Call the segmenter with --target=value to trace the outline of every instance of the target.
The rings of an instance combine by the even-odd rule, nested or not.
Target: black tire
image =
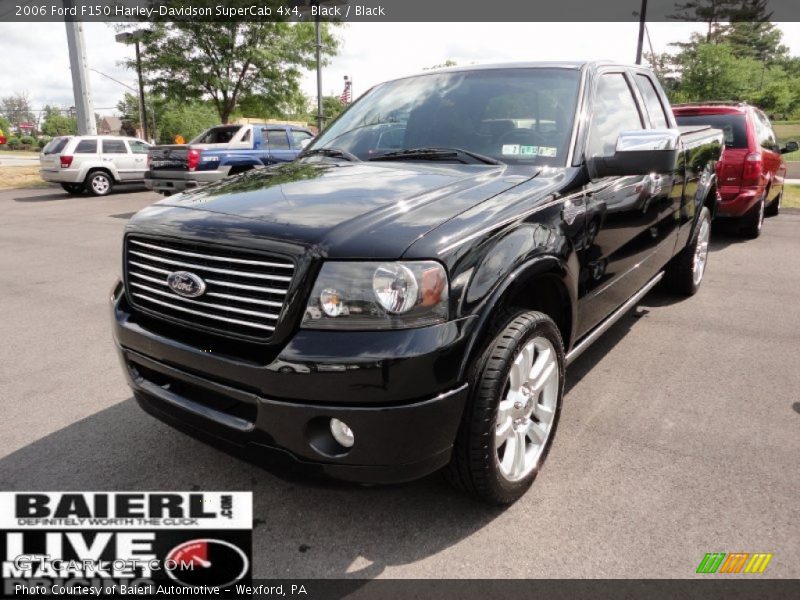
[[[81,195],[84,191],[84,184],[80,183],[81,184],[75,183],[60,183],[61,187],[70,195]]]
[[[703,280],[708,258],[708,246],[710,238],[711,220],[709,209],[704,206],[701,211],[691,239],[681,252],[675,256],[666,268],[665,283],[667,290],[677,295],[688,296],[694,295],[698,291]],[[698,264],[700,269],[699,277],[696,277],[695,260],[700,258],[698,254],[698,245],[705,243],[704,254],[702,265]]]
[[[780,211],[784,191],[782,187],[780,192],[773,200],[770,204],[766,206],[765,211],[765,215],[770,217],[777,216]]]
[[[470,378],[470,395],[462,420],[450,463],[445,470],[445,475],[450,482],[463,491],[491,504],[506,505],[512,503],[522,496],[532,484],[546,458],[557,428],[564,388],[564,372],[565,364],[563,344],[559,330],[551,318],[542,313],[519,311],[505,314],[498,321],[497,333],[489,342],[473,366]],[[549,432],[529,472],[522,478],[512,481],[503,474],[500,464],[499,449],[503,449],[503,442],[498,447],[495,436],[499,403],[508,389],[509,374],[514,362],[530,342],[543,339],[550,343],[554,351],[557,368],[557,395],[553,406],[548,410],[551,414]],[[529,402],[538,407],[541,394]],[[555,384],[549,384],[551,393],[555,393]],[[516,421],[509,421],[514,428]]]
[[[765,201],[766,191],[757,204],[753,207],[749,213],[742,217],[740,228],[740,234],[745,237],[751,239],[757,239],[761,234],[765,212]]]
[[[92,195],[101,197],[110,194],[114,185],[113,177],[107,172],[98,170],[89,173],[85,181],[85,189]]]

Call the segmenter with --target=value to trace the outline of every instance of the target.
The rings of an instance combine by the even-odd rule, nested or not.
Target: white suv
[[[114,136],[65,136],[54,138],[44,147],[40,156],[40,173],[43,180],[61,184],[62,188],[70,194],[77,195],[86,191],[97,196],[104,196],[110,193],[115,184],[122,183],[143,183],[145,173],[147,169],[147,155],[150,145],[143,141],[135,138]]]

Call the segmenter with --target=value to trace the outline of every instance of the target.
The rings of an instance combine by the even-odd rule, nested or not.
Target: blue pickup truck
[[[166,196],[256,168],[294,160],[314,135],[307,129],[293,125],[271,124],[218,125],[205,131],[187,144],[154,146],[148,152],[148,170],[145,176],[145,186]]]

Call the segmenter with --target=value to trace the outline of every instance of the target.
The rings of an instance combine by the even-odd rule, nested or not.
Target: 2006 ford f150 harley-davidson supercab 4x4
[[[182,430],[252,448],[274,447],[335,477],[363,482],[409,481],[442,468],[457,486],[492,503],[512,503],[531,485],[553,441],[564,391],[565,367],[661,279],[676,294],[693,294],[701,284],[708,255],[710,222],[716,203],[714,168],[722,150],[722,132],[706,127],[678,130],[663,91],[650,71],[637,67],[592,62],[477,66],[432,72],[377,85],[357,101],[291,163],[249,173],[162,200],[131,218],[124,237],[123,278],[112,292],[115,341],[136,399],[146,411]]]

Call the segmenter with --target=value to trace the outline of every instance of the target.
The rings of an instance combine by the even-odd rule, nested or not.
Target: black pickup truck
[[[375,86],[336,120],[294,163],[265,168],[162,200],[131,218],[124,236],[123,277],[111,294],[115,343],[136,398],[146,411],[184,431],[245,447],[278,449],[330,476],[364,482],[396,482],[414,479],[443,468],[455,485],[492,503],[511,503],[526,491],[541,467],[557,428],[567,365],[660,281],[676,294],[693,295],[702,281],[708,255],[710,222],[716,206],[715,164],[722,150],[722,132],[708,128],[678,130],[663,91],[650,71],[639,67],[591,62],[515,64],[459,68],[400,79]]]

